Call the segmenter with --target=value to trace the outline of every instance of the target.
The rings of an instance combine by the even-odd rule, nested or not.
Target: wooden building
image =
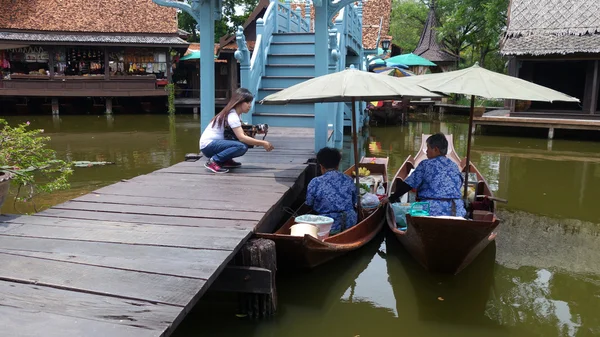
[[[429,67],[432,72],[442,72],[454,69],[456,69],[459,57],[449,52],[437,39],[435,28],[437,25],[437,19],[435,13],[435,2],[431,1],[430,9],[419,41],[417,46],[413,52],[413,54],[420,56],[436,64],[436,67]],[[418,73],[424,73],[425,67],[419,67],[420,69],[412,69]]]
[[[32,99],[51,100],[53,113],[58,113],[59,105],[67,104],[76,97],[94,98],[106,103],[106,112],[111,112],[113,98],[156,97],[166,100],[165,86],[171,78],[171,54],[184,52],[189,44],[180,38],[177,23],[176,10],[159,6],[149,0],[137,0],[125,3],[118,0],[75,0],[69,1],[47,0],[32,1],[24,0],[0,0],[0,67],[2,74],[0,82],[0,98],[6,103],[27,101]]]
[[[511,112],[510,117],[550,117],[588,119],[600,119],[600,7],[596,0],[580,0],[577,5],[568,0],[512,0],[509,7],[508,28],[502,43],[501,53],[509,57],[509,74],[558,90],[580,99],[581,103],[556,102],[552,103],[536,102],[519,102],[510,104]]]

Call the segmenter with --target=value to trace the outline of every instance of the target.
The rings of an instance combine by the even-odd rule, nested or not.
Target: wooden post
[[[244,266],[265,268],[271,270],[272,274],[272,286],[269,294],[239,294],[239,310],[251,318],[263,318],[271,316],[276,313],[277,305],[277,298],[275,278],[276,270],[276,253],[274,241],[260,238],[261,239],[250,239],[241,249],[236,258],[236,264]]]
[[[113,110],[112,97],[106,97],[106,104],[105,102],[106,107],[105,114],[110,115],[112,114]]]
[[[589,61],[587,69],[586,83],[584,96],[583,103],[583,111],[594,115],[598,108],[598,96],[600,88],[599,60],[595,60],[593,61]]]
[[[110,63],[109,56],[109,49],[106,47],[103,48],[104,58],[104,65],[105,69],[104,78],[105,80],[109,80],[110,76],[110,70],[109,61]],[[111,105],[111,109],[112,111],[112,107]]]
[[[508,75],[516,77],[518,77],[518,63],[517,59],[514,56],[509,59],[508,68]],[[507,104],[508,106],[507,107],[511,113],[515,112],[515,108],[516,104],[514,99],[510,99],[512,100],[507,100],[504,102],[509,104]]]
[[[552,127],[550,127],[548,133],[548,139],[553,139],[554,135],[554,128]]]
[[[166,70],[167,82],[169,85],[172,81],[172,72],[171,55],[168,49],[166,52],[166,61],[167,65]]]
[[[47,49],[49,56],[48,64],[49,70],[50,80],[53,80],[55,75],[54,67],[55,65],[55,57],[54,52],[55,54],[55,49],[54,47],[50,47]]]
[[[52,98],[51,101],[52,115],[59,115],[59,103],[58,98]]]
[[[230,93],[229,97],[226,97],[229,99],[238,87],[238,76],[237,61],[233,55],[231,55],[228,59],[229,71],[230,89]]]

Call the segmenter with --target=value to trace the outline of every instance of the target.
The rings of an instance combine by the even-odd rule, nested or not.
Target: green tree
[[[460,56],[463,62],[462,66],[470,66],[476,61],[490,69],[503,72],[505,60],[498,53],[499,41],[506,24],[507,10],[509,0],[436,0],[434,6],[436,11],[438,40],[443,42],[450,52]],[[405,52],[409,52],[415,49],[422,32],[429,8],[433,0],[394,0],[392,10],[390,33],[394,38],[395,42],[400,44]]]
[[[410,0],[394,0],[392,4],[392,11],[390,19],[390,33],[393,37],[393,42],[401,47],[404,53],[412,52],[416,48],[428,14],[428,7],[426,3],[422,1]]]
[[[222,19],[215,22],[215,41],[218,41],[222,36],[234,33],[237,26],[242,25],[252,12],[257,5],[259,0],[224,0],[222,10]],[[193,34],[188,39],[189,42],[199,42],[199,33],[196,29],[197,22],[186,12],[180,11],[178,14],[178,27]],[[236,15],[236,8],[242,14],[240,15]]]

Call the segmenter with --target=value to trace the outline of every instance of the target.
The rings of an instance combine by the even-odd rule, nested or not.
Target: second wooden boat
[[[475,183],[477,196],[476,201],[489,205],[489,209],[475,211],[469,219],[463,219],[444,217],[413,217],[406,215],[408,228],[404,230],[397,228],[393,210],[389,206],[386,212],[386,218],[389,228],[407,250],[423,267],[432,272],[437,272],[457,274],[474,260],[477,256],[493,239],[492,232],[500,224],[494,213],[495,205],[493,195],[487,183],[475,166],[471,163],[469,172],[475,173],[477,179]],[[415,157],[409,156],[397,172],[389,190],[390,194],[394,191],[397,183],[407,178],[409,174],[421,161],[426,159],[426,140],[430,135],[423,135],[421,148]],[[447,157],[456,163],[462,172],[466,172],[466,165],[454,151],[452,135],[446,135],[449,144]]]
[[[257,237],[273,240],[276,245],[278,266],[285,268],[313,268],[363,246],[373,239],[382,228],[385,220],[387,205],[381,205],[373,210],[364,211],[360,214],[358,223],[351,228],[340,233],[321,240],[308,235],[302,237],[290,235],[290,228],[294,223],[294,216],[287,220],[284,225],[274,233],[256,233]],[[373,174],[379,174],[383,176],[384,188],[387,188],[387,158],[362,158],[358,168],[365,167]],[[311,208],[304,205],[295,213],[299,215],[312,213]],[[354,165],[344,172],[351,177],[354,170]]]

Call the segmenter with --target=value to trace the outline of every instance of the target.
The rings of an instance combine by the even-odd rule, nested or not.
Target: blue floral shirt
[[[466,213],[461,193],[461,188],[463,185],[463,177],[455,163],[445,156],[439,156],[431,159],[423,160],[405,181],[410,186],[417,189],[417,195],[420,200],[429,202],[429,212],[431,216],[452,215],[452,200],[454,201],[456,209],[456,216],[465,217]]]
[[[329,171],[322,175],[311,180],[307,188],[307,194],[305,203],[320,215],[331,217],[335,220],[329,233],[335,234],[353,226],[357,223],[357,214],[353,206],[357,203],[356,187],[351,178],[341,172],[335,171]],[[345,223],[342,223],[342,219],[345,213]]]

